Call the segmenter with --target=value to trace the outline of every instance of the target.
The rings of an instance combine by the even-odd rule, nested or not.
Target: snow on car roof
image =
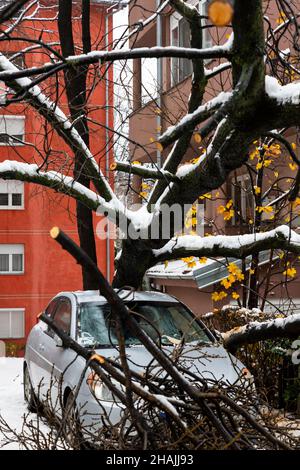
[[[137,291],[121,290],[119,293],[120,297],[127,301],[131,301],[135,300],[140,301],[159,301],[164,302],[168,301],[177,302],[177,300],[169,295],[160,292],[154,291]],[[100,295],[98,291],[79,291],[73,292],[77,299],[78,303],[91,302],[107,302],[104,296]]]

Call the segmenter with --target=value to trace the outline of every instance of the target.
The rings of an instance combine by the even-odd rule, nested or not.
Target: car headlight
[[[109,388],[101,379],[95,372],[91,372],[87,379],[87,383],[91,391],[97,400],[101,401],[116,402],[120,403],[119,397],[118,399]],[[114,387],[116,388],[124,393],[125,387],[115,380],[114,379],[110,379]]]

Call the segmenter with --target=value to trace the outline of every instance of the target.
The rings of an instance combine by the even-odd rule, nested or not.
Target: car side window
[[[66,298],[62,299],[61,299],[55,312],[54,318],[54,322],[56,326],[69,335],[70,333],[71,324],[71,320],[72,306],[70,300]]]
[[[57,306],[60,300],[56,299],[52,301],[51,301],[49,305],[47,307],[45,311],[45,314],[53,319]]]

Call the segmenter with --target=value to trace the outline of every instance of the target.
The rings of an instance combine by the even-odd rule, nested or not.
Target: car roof
[[[178,302],[177,299],[167,294],[155,291],[141,291],[121,290],[115,289],[118,293],[121,298],[126,301],[152,301],[159,302]],[[88,291],[83,291],[63,292],[59,293],[56,297],[73,294],[76,298],[78,303],[95,302],[107,302],[106,298],[98,293],[100,291],[90,290]]]

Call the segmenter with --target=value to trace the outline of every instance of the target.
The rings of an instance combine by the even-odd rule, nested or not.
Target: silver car
[[[63,347],[62,341],[45,322],[40,321],[32,329],[27,340],[24,364],[24,393],[29,409],[33,410],[39,402],[47,402],[58,416],[62,416],[65,408],[70,408],[70,402],[78,419],[84,428],[99,426],[101,414],[108,416],[111,423],[119,422],[122,406],[107,387],[88,369],[79,390],[75,390],[86,364],[85,360],[76,354],[72,349]],[[229,354],[216,340],[214,336],[190,310],[175,298],[159,292],[133,292],[124,290],[119,293],[126,303],[137,313],[136,317],[144,331],[154,340],[160,338],[162,346],[169,355],[180,345],[184,344],[183,350],[186,354],[185,365],[207,380],[216,380],[233,384],[246,375],[244,365],[237,359]],[[51,301],[45,311],[46,315],[52,318],[55,324],[84,347],[94,350],[102,356],[114,359],[118,356],[116,335],[111,317],[110,307],[105,298],[94,291],[62,292]],[[143,345],[129,331],[125,331],[126,347],[129,364],[133,370],[141,372],[149,365],[153,358]]]

